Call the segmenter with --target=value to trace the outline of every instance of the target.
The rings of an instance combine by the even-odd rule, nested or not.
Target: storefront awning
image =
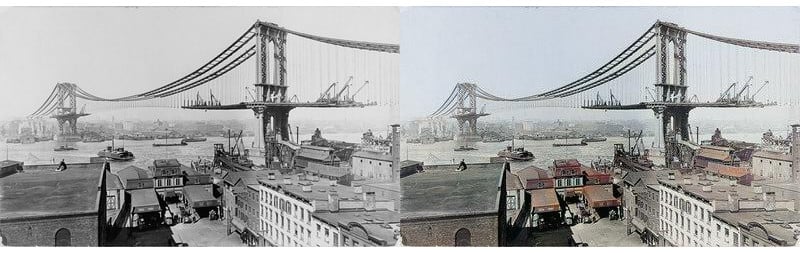
[[[184,186],[184,196],[190,207],[194,208],[213,207],[218,206],[218,202],[216,198],[214,198],[210,192],[205,189],[205,186],[199,185],[194,185],[190,186]]]
[[[615,207],[621,205],[618,199],[614,198],[612,193],[604,187],[600,185],[591,185],[589,186],[585,186],[583,190],[584,195],[587,202],[590,207],[594,208],[611,207]]]
[[[231,218],[231,223],[237,232],[241,233],[245,231],[246,227],[246,226],[243,221],[242,221],[237,218],[233,218],[232,220]]]
[[[153,189],[137,189],[129,191],[131,197],[131,201],[132,213],[139,213],[160,212],[161,208],[156,194]]]
[[[556,212],[561,210],[558,199],[556,193],[554,189],[539,189],[535,190],[527,191],[531,194],[533,213],[539,213]]]

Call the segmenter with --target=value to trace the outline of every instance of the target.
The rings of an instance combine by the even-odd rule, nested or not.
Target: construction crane
[[[355,97],[368,83],[369,85],[369,81],[365,81],[353,94],[348,97],[344,98],[349,102],[351,102],[355,101]]]

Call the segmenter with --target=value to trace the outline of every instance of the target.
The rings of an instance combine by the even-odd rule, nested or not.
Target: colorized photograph
[[[402,145],[400,232],[404,246],[521,246],[636,247],[665,246],[698,247],[797,246],[800,226],[800,47],[800,7],[412,7],[401,11],[402,38],[400,110]]]
[[[0,137],[4,152],[0,168],[0,245],[16,247],[43,246],[78,246],[305,247],[400,246],[399,125],[399,9],[395,7],[1,7],[0,12]]]

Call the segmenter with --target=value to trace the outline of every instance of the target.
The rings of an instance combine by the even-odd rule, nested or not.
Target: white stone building
[[[752,174],[757,177],[770,180],[779,181],[787,181],[791,179],[792,173],[792,168],[793,164],[791,155],[772,151],[758,151],[753,154],[751,159],[752,169]]]
[[[345,225],[330,221],[340,216],[344,217],[355,212],[372,212],[376,210],[381,210],[396,213],[394,202],[390,200],[376,200],[374,192],[363,192],[362,188],[339,185],[333,181],[321,180],[317,177],[307,178],[301,174],[280,179],[259,180],[260,218],[260,234],[270,245],[287,247],[306,246],[321,246],[325,247],[352,246],[343,243],[344,237],[341,230]],[[380,238],[394,245],[396,238]],[[392,219],[386,219],[381,222],[390,223]],[[347,225],[351,222],[341,222]],[[362,220],[353,222],[365,222]]]

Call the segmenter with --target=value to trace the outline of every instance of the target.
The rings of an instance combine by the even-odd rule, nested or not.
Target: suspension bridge
[[[399,45],[324,37],[292,30],[270,23],[258,20],[227,47],[200,67],[177,79],[161,85],[157,88],[131,95],[108,98],[97,96],[72,83],[58,83],[39,108],[30,114],[29,118],[51,117],[57,119],[61,130],[60,136],[70,137],[77,134],[76,126],[78,118],[89,116],[85,109],[87,105],[94,110],[112,110],[152,107],[197,110],[252,110],[260,120],[259,127],[264,145],[267,162],[277,158],[291,136],[291,128],[288,123],[290,111],[295,108],[359,108],[367,106],[395,106],[397,102]],[[84,102],[83,108],[78,111],[78,100]]]
[[[661,121],[667,166],[681,150],[677,143],[690,140],[689,113],[693,108],[757,108],[775,105],[794,106],[800,104],[800,97],[796,96],[800,90],[800,76],[796,70],[800,68],[800,45],[744,39],[716,35],[688,29],[672,23],[657,21],[632,43],[613,58],[601,66],[576,80],[536,94],[512,98],[497,96],[473,83],[458,83],[439,108],[430,114],[429,118],[450,116],[458,121],[461,139],[469,141],[476,138],[476,123],[478,118],[489,115],[484,109],[477,110],[477,98],[489,102],[505,102],[494,110],[503,110],[508,108],[561,107],[601,110],[652,110]]]

